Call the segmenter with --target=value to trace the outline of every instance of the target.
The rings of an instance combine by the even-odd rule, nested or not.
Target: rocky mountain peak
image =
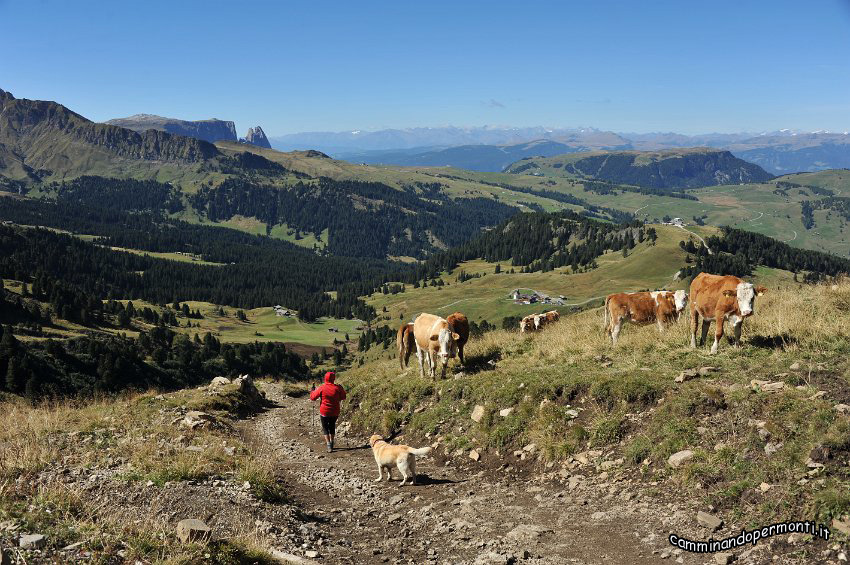
[[[271,148],[270,142],[261,127],[259,125],[254,127],[249,128],[246,134],[245,139],[246,142],[260,147]]]

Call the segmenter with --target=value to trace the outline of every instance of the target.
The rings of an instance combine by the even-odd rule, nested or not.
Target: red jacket
[[[324,384],[311,391],[310,398],[312,402],[321,397],[321,402],[319,411],[322,416],[337,417],[340,411],[340,402],[346,398],[346,393],[342,386],[334,384],[335,377],[335,373],[331,372],[327,372],[325,376]]]

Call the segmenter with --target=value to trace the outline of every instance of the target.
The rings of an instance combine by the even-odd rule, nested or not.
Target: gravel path
[[[338,434],[339,451],[326,454],[318,427],[311,427],[310,404],[306,397],[286,397],[275,384],[264,385],[265,394],[278,406],[245,423],[244,432],[275,458],[282,479],[290,488],[290,497],[302,510],[310,541],[304,544],[301,552],[327,563],[449,563],[456,564],[513,563],[545,564],[566,563],[714,563],[713,557],[682,553],[668,545],[667,536],[672,532],[698,539],[712,535],[695,524],[696,509],[687,505],[661,504],[644,494],[640,486],[614,469],[610,473],[579,475],[555,466],[531,474],[499,463],[495,453],[486,452],[477,464],[467,457],[443,460],[439,452],[418,460],[419,485],[399,487],[397,474],[392,483],[375,483],[376,471],[372,455],[363,438]]]

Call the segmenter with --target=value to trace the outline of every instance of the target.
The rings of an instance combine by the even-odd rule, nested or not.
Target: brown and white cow
[[[558,311],[554,310],[535,316],[535,322],[540,330],[544,326],[552,324],[560,320],[560,315]]]
[[[520,333],[524,333],[528,331],[533,331],[537,329],[536,318],[537,314],[534,314],[523,317],[520,323]]]
[[[409,358],[415,347],[413,331],[414,325],[413,323],[405,323],[399,329],[397,335],[397,343],[398,355],[401,369],[403,370],[408,367]]]
[[[424,378],[424,365],[427,360],[431,377],[436,381],[436,366],[438,357],[442,362],[442,369],[441,378],[445,378],[448,360],[457,356],[457,341],[460,336],[449,328],[448,321],[432,314],[422,313],[414,320],[414,337],[420,368],[420,374]]]
[[[762,286],[756,286],[732,275],[725,276],[700,273],[690,285],[691,305],[691,346],[696,348],[697,323],[702,316],[702,329],[700,345],[705,344],[711,321],[716,321],[715,338],[710,354],[715,354],[723,334],[723,326],[726,319],[732,324],[734,331],[734,340],[736,344],[740,343],[742,321],[753,314],[755,297],[763,295],[768,290]]]
[[[527,331],[538,331],[547,325],[554,323],[560,319],[560,315],[555,309],[541,314],[533,314],[523,317],[520,323],[520,332],[524,333]]]
[[[663,331],[664,325],[676,321],[687,304],[688,296],[684,290],[673,291],[656,291],[612,294],[607,296],[605,301],[603,322],[605,330],[612,340],[612,345],[616,346],[617,340],[623,324],[627,321],[638,325],[657,324],[659,331]]]
[[[457,341],[458,355],[461,364],[465,364],[464,357],[464,347],[469,338],[469,325],[468,320],[465,315],[460,312],[455,312],[447,318],[448,325],[450,330],[458,335]]]

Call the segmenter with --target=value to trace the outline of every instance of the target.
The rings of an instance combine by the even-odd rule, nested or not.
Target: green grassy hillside
[[[567,317],[541,333],[525,335],[498,329],[468,343],[466,368],[453,363],[447,380],[435,384],[418,376],[418,364],[401,373],[390,352],[342,374],[339,380],[350,390],[345,415],[361,433],[402,433],[409,443],[431,442],[441,456],[467,461],[470,448],[478,450],[482,465],[542,468],[547,461],[567,475],[597,475],[635,481],[651,491],[670,489],[713,506],[722,518],[751,526],[806,516],[828,524],[850,511],[850,478],[846,470],[850,455],[850,387],[850,318],[834,315],[850,306],[850,283],[809,286],[773,283],[764,297],[758,299],[755,316],[745,322],[741,349],[724,342],[716,356],[709,356],[707,348],[690,349],[686,317],[660,336],[655,327],[625,327],[617,350],[606,342],[598,309]],[[692,458],[676,469],[667,464],[669,456],[682,450],[691,450]],[[680,383],[673,381],[684,370],[710,367]],[[481,406],[478,422],[469,417],[476,406]]]
[[[773,177],[758,166],[737,158],[727,151],[704,148],[690,148],[650,152],[646,151],[598,151],[564,154],[551,157],[530,157],[519,160],[505,168],[506,172],[548,176],[560,176],[574,178],[588,178],[617,183],[660,189],[690,188],[746,182],[764,182]]]
[[[648,241],[639,244],[625,257],[620,253],[609,252],[598,259],[598,268],[584,272],[572,273],[570,267],[562,267],[549,272],[519,273],[520,267],[515,267],[515,273],[509,273],[511,265],[501,264],[501,273],[494,274],[496,264],[478,260],[464,262],[451,272],[442,273],[446,286],[413,288],[407,284],[404,293],[390,294],[375,293],[366,301],[374,306],[380,317],[397,326],[401,313],[407,320],[422,312],[431,312],[445,316],[456,310],[462,311],[472,320],[499,323],[504,317],[525,315],[551,307],[539,304],[516,304],[508,297],[515,288],[532,289],[555,298],[566,296],[565,305],[556,308],[568,312],[571,308],[592,306],[611,292],[666,288],[673,289],[682,288],[683,282],[675,281],[674,276],[685,263],[686,254],[679,246],[679,242],[690,237],[689,233],[671,226],[654,226],[659,233],[655,246]],[[456,279],[460,270],[472,275],[480,273],[484,276],[459,283]],[[695,233],[707,237],[717,231],[710,228],[695,228]]]

